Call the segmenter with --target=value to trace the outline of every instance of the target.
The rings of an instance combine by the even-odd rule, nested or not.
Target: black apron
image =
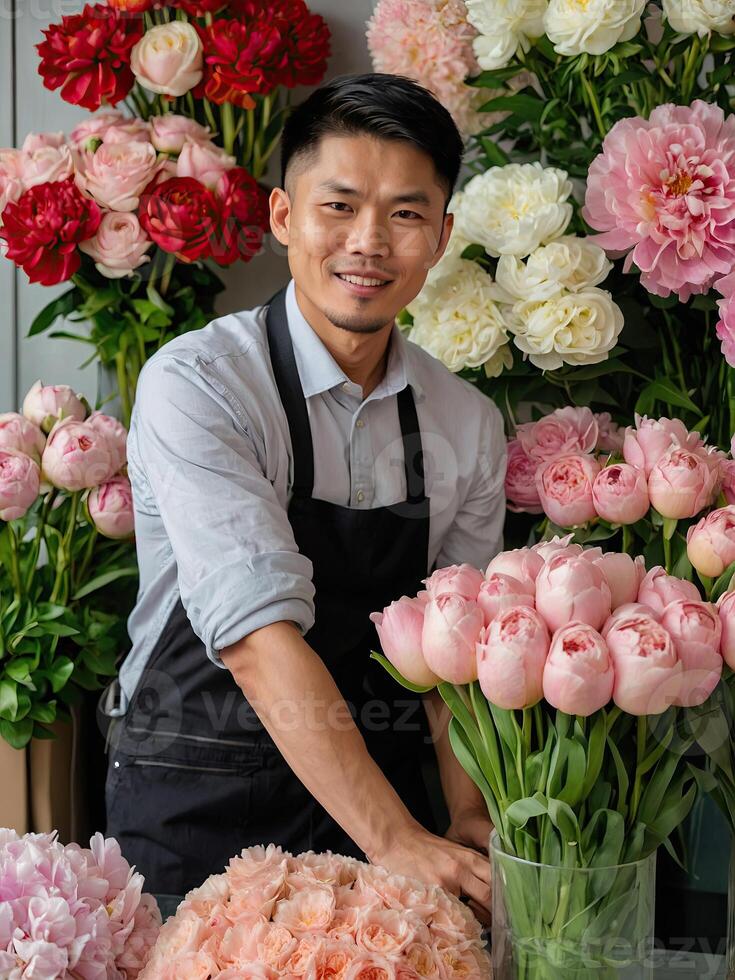
[[[179,599],[151,655],[124,717],[113,724],[106,789],[107,835],[116,837],[126,858],[146,877],[146,891],[179,896],[224,868],[230,858],[249,845],[275,843],[294,853],[329,850],[363,859],[363,853],[294,775],[228,670],[214,666],[194,632]],[[429,501],[425,494],[421,437],[412,390],[407,386],[397,397],[407,481],[407,500],[394,506],[361,511],[313,498],[314,458],[309,420],[286,318],[284,290],[273,298],[267,312],[267,333],[274,376],[288,421],[294,456],[294,480],[288,516],[299,550],[313,562],[316,619],[305,639],[322,658],[348,704],[370,752],[413,816],[433,833],[437,830],[422,772],[437,764],[421,699],[400,687],[369,654],[380,647],[369,615],[402,595],[415,595],[428,572]]]

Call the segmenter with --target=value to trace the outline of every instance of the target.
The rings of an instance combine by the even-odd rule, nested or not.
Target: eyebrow
[[[360,192],[353,188],[334,180],[328,180],[316,186],[316,191],[327,191],[346,196],[361,197]],[[411,203],[422,204],[426,206],[430,206],[431,202],[428,196],[424,191],[418,190],[413,190],[397,196],[392,199],[391,204],[406,203]]]

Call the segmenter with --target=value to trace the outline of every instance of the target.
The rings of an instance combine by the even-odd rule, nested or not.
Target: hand
[[[484,854],[488,854],[489,838],[493,829],[493,825],[484,806],[479,806],[463,810],[455,814],[445,835],[448,839],[478,850]]]
[[[454,840],[434,835],[415,823],[394,834],[393,838],[381,852],[369,857],[374,863],[379,864],[396,874],[417,878],[430,885],[439,885],[457,897],[469,899],[469,905],[476,917],[485,925],[490,924],[490,864],[488,858]]]

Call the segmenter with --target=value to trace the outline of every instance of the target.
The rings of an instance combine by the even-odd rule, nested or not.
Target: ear
[[[443,220],[443,225],[441,235],[434,255],[428,267],[429,269],[434,267],[442,257],[445,251],[449,241],[453,227],[454,221],[454,214],[448,211]]]
[[[289,233],[291,202],[287,191],[281,188],[276,187],[271,192],[269,200],[270,210],[270,225],[273,234],[281,245],[288,246],[289,242]]]

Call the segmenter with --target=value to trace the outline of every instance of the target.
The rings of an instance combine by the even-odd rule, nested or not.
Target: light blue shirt
[[[217,319],[168,343],[147,362],[140,376],[128,443],[129,472],[133,489],[140,586],[136,605],[127,623],[133,646],[121,669],[122,714],[179,596],[194,630],[213,662],[223,667],[218,652],[257,629],[278,621],[293,621],[305,633],[315,621],[311,561],[298,552],[287,515],[294,466],[288,425],[274,380],[268,354],[264,305]],[[314,496],[344,506],[366,509],[394,504],[407,498],[396,394],[410,383],[414,393],[425,455],[426,492],[430,499],[429,567],[468,562],[482,568],[501,549],[504,514],[505,441],[501,416],[493,402],[404,337],[396,326],[392,334],[385,377],[364,400],[361,387],[349,380],[299,310],[293,280],[287,288],[287,318],[311,424],[315,463]]]

